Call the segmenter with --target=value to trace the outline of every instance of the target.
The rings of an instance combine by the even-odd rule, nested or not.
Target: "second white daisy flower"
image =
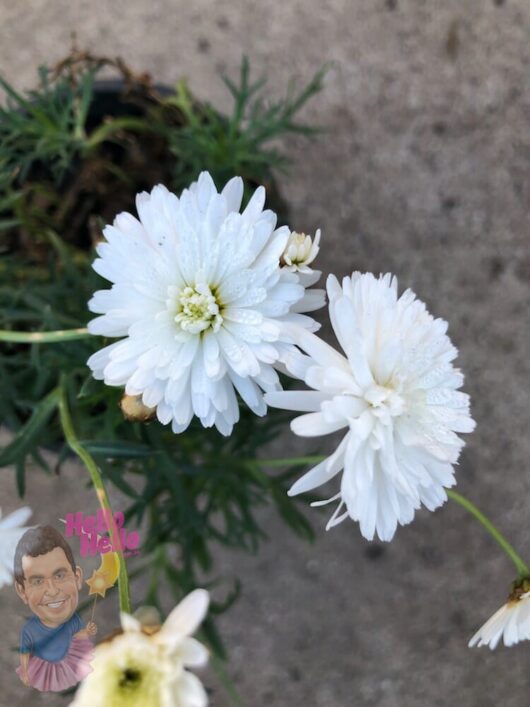
[[[368,539],[391,540],[398,524],[410,523],[421,504],[432,511],[446,500],[445,488],[454,485],[453,467],[464,444],[456,433],[473,431],[474,423],[469,413],[469,396],[456,390],[463,384],[463,375],[451,364],[458,353],[446,334],[447,322],[433,318],[409,289],[398,298],[396,279],[388,275],[377,278],[370,274],[355,273],[343,280],[342,287],[333,275],[327,281],[331,323],[346,357],[312,334],[298,330],[298,345],[308,356],[291,355],[285,363],[292,374],[302,379],[313,391],[268,392],[266,399],[269,405],[309,413],[295,419],[290,426],[297,435],[311,437],[347,430],[336,451],[294,483],[289,493],[293,495],[312,490],[342,473],[339,492],[330,499],[339,503],[328,524],[330,528],[349,516],[360,523],[361,534]]]

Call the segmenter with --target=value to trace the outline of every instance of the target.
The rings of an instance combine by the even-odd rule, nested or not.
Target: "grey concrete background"
[[[293,73],[304,80],[327,60],[336,62],[323,91],[306,110],[305,119],[328,126],[329,133],[312,145],[295,138],[284,145],[294,164],[290,176],[280,176],[280,184],[292,207],[292,225],[299,230],[323,229],[322,270],[344,276],[354,269],[396,272],[402,287],[411,286],[436,314],[448,318],[478,425],[467,446],[459,470],[459,489],[484,507],[525,556],[530,558],[530,493],[528,415],[528,324],[530,153],[530,4],[525,0],[337,0],[268,2],[137,0],[82,3],[63,0],[28,0],[0,5],[0,72],[18,87],[31,87],[38,63],[56,61],[67,51],[71,32],[76,30],[80,47],[122,56],[137,70],[148,70],[158,80],[169,83],[186,74],[196,94],[222,108],[230,103],[218,76],[219,69],[235,76],[244,52],[257,72],[270,75],[271,94],[279,95]],[[238,574],[244,579],[244,597],[219,623],[232,658],[228,670],[247,707],[268,705],[298,707],[453,707],[526,707],[530,702],[530,644],[495,651],[465,647],[471,634],[503,602],[514,573],[507,559],[462,510],[449,504],[434,514],[423,512],[383,550],[362,540],[355,525],[346,522],[309,547],[289,536],[272,511],[262,513],[271,538],[256,558],[219,551],[219,571],[228,578]],[[28,694],[11,673],[17,658],[11,652],[21,620],[17,602],[5,589],[0,596],[3,635],[1,705],[63,705],[64,699]],[[62,480],[36,478],[27,500],[39,508],[37,520],[46,519],[86,497],[75,465]],[[11,478],[4,470],[0,479],[0,503],[6,511],[18,505]],[[230,705],[212,671],[203,677],[214,690],[213,705]],[[295,449],[295,439],[285,436],[284,453]],[[314,522],[323,529],[326,517],[313,512]]]

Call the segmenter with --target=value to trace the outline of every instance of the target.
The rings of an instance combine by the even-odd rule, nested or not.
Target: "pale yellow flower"
[[[206,692],[199,679],[185,668],[205,666],[208,659],[208,651],[203,645],[191,636],[206,615],[209,599],[208,592],[198,589],[187,596],[170,614],[161,628],[144,627],[136,618],[127,614],[121,614],[122,633],[96,647],[91,672],[79,687],[71,707],[206,707],[208,700]]]

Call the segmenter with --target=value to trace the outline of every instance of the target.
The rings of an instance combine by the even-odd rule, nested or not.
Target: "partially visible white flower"
[[[298,233],[293,231],[290,235],[281,259],[286,269],[292,272],[310,273],[313,272],[309,266],[315,259],[320,249],[319,246],[321,234],[320,228],[316,232],[314,239],[303,233]]]
[[[28,507],[22,507],[3,518],[0,508],[0,588],[5,585],[11,584],[13,579],[14,559],[17,544],[28,528],[23,526],[32,514],[32,510]]]
[[[331,528],[349,516],[359,522],[362,535],[371,541],[376,533],[381,540],[391,541],[398,524],[408,524],[421,504],[433,511],[447,499],[444,488],[454,485],[453,467],[464,444],[455,432],[471,432],[475,427],[469,413],[469,396],[456,390],[463,384],[463,376],[451,363],[458,353],[446,334],[447,322],[433,318],[409,289],[398,298],[396,278],[387,275],[377,278],[370,274],[355,273],[343,280],[342,288],[334,275],[327,279],[331,323],[346,357],[312,334],[299,330],[296,335],[298,344],[309,356],[293,355],[285,364],[292,374],[304,380],[313,391],[289,391],[268,393],[266,399],[269,405],[307,413],[293,420],[290,427],[297,435],[311,437],[347,430],[335,452],[296,481],[288,493],[293,495],[312,490],[343,472],[339,492],[330,499],[340,502],[326,527]]]
[[[204,707],[209,703],[206,691],[197,677],[185,668],[205,666],[208,659],[208,651],[203,645],[191,636],[205,617],[209,601],[208,592],[198,589],[189,594],[170,614],[161,628],[155,632],[151,627],[144,628],[139,620],[128,614],[121,614],[123,632],[110,640],[100,643],[95,649],[91,673],[84,679],[70,707]]]
[[[489,645],[490,650],[495,649],[502,637],[505,646],[511,646],[523,640],[530,640],[530,580],[525,580],[516,587],[504,605],[479,629],[469,642],[468,647]]]
[[[159,422],[172,425],[173,432],[185,431],[195,414],[206,428],[215,425],[222,434],[229,435],[240,414],[236,392],[255,414],[262,415],[267,411],[262,392],[281,389],[275,368],[294,347],[285,328],[294,323],[313,331],[320,326],[306,314],[325,304],[324,290],[305,290],[318,279],[318,275],[291,272],[279,264],[291,232],[287,227],[276,228],[276,214],[264,208],[265,190],[259,186],[243,212],[239,213],[243,192],[243,180],[234,177],[219,194],[209,174],[204,172],[179,198],[160,185],[137,197],[138,220],[128,213],[119,214],[112,225],[104,229],[105,242],[98,246],[94,269],[113,284],[111,289],[96,292],[88,304],[91,311],[100,314],[87,325],[91,334],[123,338],[98,351],[87,361],[95,377],[112,386],[125,386],[126,395],[141,396],[144,406],[155,408]]]

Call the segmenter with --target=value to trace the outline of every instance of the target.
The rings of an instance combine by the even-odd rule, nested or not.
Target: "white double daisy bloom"
[[[341,431],[346,433],[333,453],[298,480],[290,490],[290,496],[310,491],[341,474],[340,490],[328,500],[339,502],[327,526],[332,527],[349,516],[359,522],[362,535],[370,540],[376,535],[383,541],[392,540],[398,524],[408,524],[421,504],[432,511],[447,499],[444,488],[454,485],[454,466],[465,443],[455,433],[472,431],[475,425],[469,413],[469,397],[458,390],[463,382],[463,376],[453,365],[457,352],[446,334],[447,323],[430,315],[422,302],[409,289],[398,298],[396,278],[389,275],[375,277],[371,274],[354,273],[340,284],[334,276],[328,277],[329,314],[334,331],[345,354],[340,353],[310,332],[300,330],[292,336],[306,355],[291,353],[285,363],[290,373],[303,380],[311,390],[271,392],[266,395],[268,405],[305,413],[291,423],[292,430],[302,437],[315,437]]]
[[[242,213],[243,181],[236,176],[218,193],[210,174],[205,173],[178,198],[161,185],[137,197],[138,219],[128,213],[119,214],[112,225],[104,229],[105,242],[98,245],[94,269],[113,284],[111,289],[97,291],[88,304],[91,311],[100,315],[88,323],[91,334],[121,338],[90,357],[88,364],[95,377],[112,386],[124,386],[127,395],[140,396],[145,407],[156,408],[157,419],[177,433],[185,430],[195,415],[206,428],[214,425],[223,435],[229,435],[239,418],[238,395],[257,416],[266,414],[263,392],[281,389],[277,368],[293,346],[286,324],[315,332],[319,326],[307,313],[325,305],[324,290],[306,290],[319,279],[320,273],[305,267],[302,272],[286,266],[282,259],[292,234],[287,226],[276,228],[277,215],[264,209],[265,190],[259,186]]]

